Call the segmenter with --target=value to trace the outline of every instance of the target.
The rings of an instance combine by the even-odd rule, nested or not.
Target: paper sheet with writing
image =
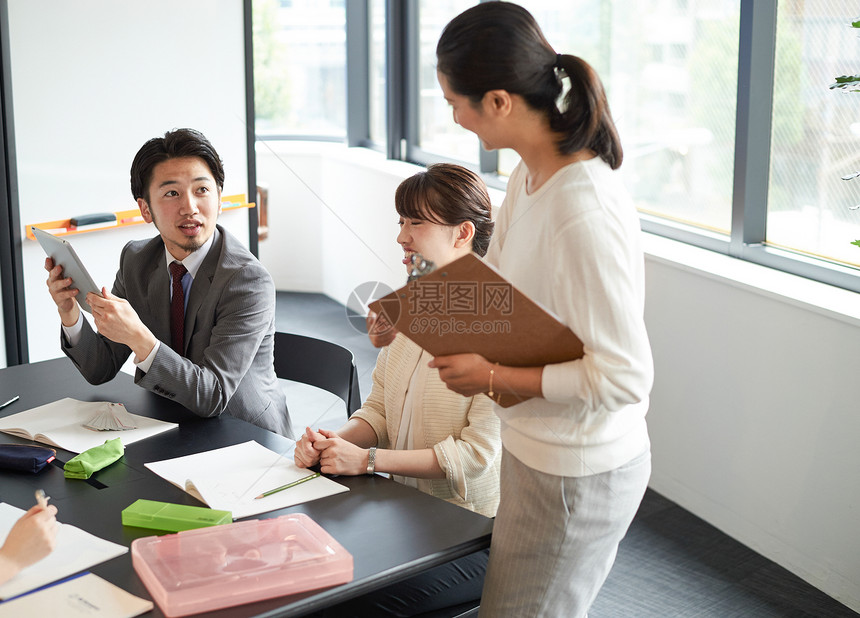
[[[105,540],[70,525],[59,523],[55,549],[45,558],[33,565],[27,567],[0,587],[0,599],[7,599],[69,576],[127,552],[128,548]],[[26,511],[5,503],[0,503],[0,539],[5,539],[14,524]]]
[[[124,446],[179,426],[177,424],[133,414],[127,415],[134,420],[136,428],[117,432],[93,430],[84,426],[103,410],[105,402],[86,402],[69,398],[65,398],[54,402],[11,415],[0,419],[0,431],[60,448],[77,453],[81,453],[93,447],[102,445],[108,439],[120,437]]]
[[[133,595],[94,574],[90,573],[82,576],[12,600],[0,605],[0,618],[27,616],[56,616],[64,618],[132,618],[153,609],[153,602]]]
[[[144,464],[153,472],[199,499],[213,509],[230,511],[234,519],[245,517],[286,507],[347,491],[347,487],[322,476],[258,500],[254,498],[265,492],[307,476],[309,471],[295,465],[291,458],[286,458],[254,441],[177,458]]]

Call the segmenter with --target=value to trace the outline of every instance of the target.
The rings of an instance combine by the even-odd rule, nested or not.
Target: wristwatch
[[[377,447],[370,447],[368,453],[368,461],[366,471],[367,475],[373,475],[375,472],[375,460]]]

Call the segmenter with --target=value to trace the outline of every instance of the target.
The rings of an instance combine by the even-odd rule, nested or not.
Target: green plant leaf
[[[860,91],[860,75],[853,75],[851,76],[840,76],[835,78],[835,82],[828,87],[831,89],[841,89],[850,92],[856,92]]]
[[[850,244],[858,246],[860,246],[860,240],[856,240],[850,243]]]

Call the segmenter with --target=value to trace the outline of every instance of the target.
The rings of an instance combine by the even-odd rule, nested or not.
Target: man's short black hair
[[[164,161],[176,158],[198,157],[206,163],[218,186],[219,190],[223,190],[224,176],[223,162],[212,145],[201,132],[188,128],[169,130],[164,136],[150,139],[138,151],[132,163],[130,174],[131,191],[135,200],[142,198],[149,204],[149,187],[155,166]]]

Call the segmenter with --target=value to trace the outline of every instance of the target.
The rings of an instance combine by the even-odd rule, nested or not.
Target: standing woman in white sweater
[[[584,342],[585,355],[579,360],[536,367],[499,366],[474,353],[435,358],[431,363],[447,386],[462,395],[512,393],[524,401],[507,409],[496,406],[503,444],[501,494],[481,604],[481,617],[585,616],[608,574],[618,547],[640,503],[650,475],[650,445],[645,420],[654,368],[644,321],[644,268],[638,214],[616,171],[622,162],[622,150],[599,76],[582,58],[555,52],[528,11],[509,2],[486,2],[470,8],[446,25],[437,47],[437,75],[456,122],[479,136],[486,149],[513,148],[522,159],[510,179],[486,259],[523,292],[559,316]]]

